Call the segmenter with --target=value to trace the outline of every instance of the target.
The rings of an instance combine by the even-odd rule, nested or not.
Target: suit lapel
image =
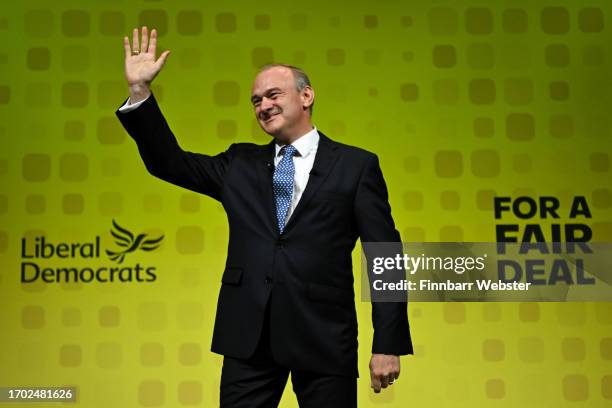
[[[284,232],[285,234],[292,228],[300,214],[307,205],[328,175],[336,161],[336,152],[337,146],[332,140],[325,136],[322,132],[318,131],[320,138],[313,166],[305,189],[299,201],[297,206],[291,215],[285,226]],[[275,204],[273,202],[273,209]]]
[[[259,188],[262,203],[266,218],[265,223],[270,227],[273,234],[278,234],[278,229],[276,217],[276,212],[272,188],[272,178],[274,170],[274,155],[275,151],[274,144],[274,139],[268,145],[262,146],[260,151],[257,155],[256,160],[256,165]]]

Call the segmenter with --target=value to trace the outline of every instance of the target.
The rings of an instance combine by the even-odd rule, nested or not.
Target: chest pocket
[[[337,219],[345,221],[349,219],[352,212],[352,200],[350,194],[341,192],[320,190],[316,192],[311,201],[311,204],[321,217],[323,217],[328,220],[331,219]]]
[[[330,201],[342,201],[350,203],[351,199],[351,195],[348,193],[334,191],[318,190],[313,197],[313,200]]]

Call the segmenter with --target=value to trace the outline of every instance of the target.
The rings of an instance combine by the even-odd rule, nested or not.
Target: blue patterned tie
[[[291,145],[286,145],[280,151],[283,155],[274,172],[273,179],[273,189],[276,206],[277,220],[280,233],[282,233],[284,229],[286,216],[290,207],[293,191],[295,168],[294,166],[293,157],[297,149]]]

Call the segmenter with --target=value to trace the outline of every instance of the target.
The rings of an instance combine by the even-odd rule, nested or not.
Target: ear
[[[304,110],[306,110],[313,104],[314,100],[315,93],[311,86],[307,85],[301,92],[302,105]]]

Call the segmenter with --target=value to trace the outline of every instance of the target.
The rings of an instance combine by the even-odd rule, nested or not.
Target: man
[[[184,151],[179,147],[149,87],[171,53],[165,50],[156,60],[157,32],[143,27],[140,45],[138,29],[134,29],[132,45],[125,36],[125,73],[130,91],[130,97],[117,112],[118,118],[136,143],[148,171],[155,176],[174,184],[209,196],[221,202],[228,216],[230,234],[226,267],[219,296],[211,351],[224,355],[220,397],[221,407],[272,407],[278,405],[290,371],[294,389],[301,407],[356,407],[357,349],[357,323],[354,299],[351,253],[357,240],[379,242],[401,242],[390,212],[385,184],[375,154],[335,142],[313,127],[311,120],[314,92],[306,75],[294,66],[274,65],[263,67],[254,81],[251,99],[259,125],[275,139],[263,146],[246,143],[232,144],[226,152],[211,156]],[[412,349],[405,302],[374,303],[372,309],[374,335],[370,365],[371,385],[376,393],[392,384],[399,376],[399,355],[412,354]]]

